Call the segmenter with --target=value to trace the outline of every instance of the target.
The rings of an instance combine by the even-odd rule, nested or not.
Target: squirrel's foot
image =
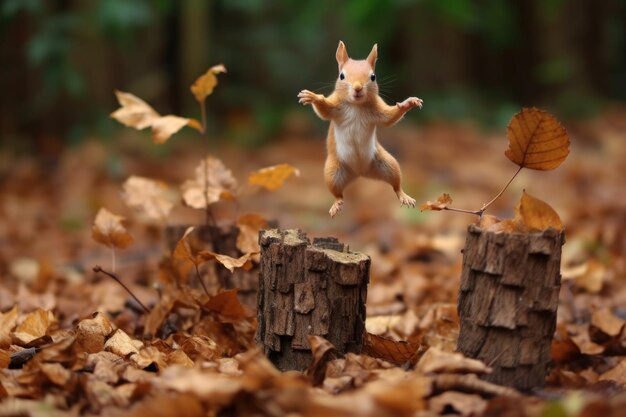
[[[405,205],[408,207],[415,208],[416,204],[416,200],[411,197],[405,193],[401,190],[397,193],[397,195],[401,204],[401,206]]]
[[[313,103],[320,100],[320,95],[319,95],[308,90],[302,90],[298,95],[297,97],[299,98],[299,103],[305,105]]]
[[[331,207],[329,211],[331,218],[334,218],[341,210],[344,203],[344,199],[337,199]]]
[[[419,98],[415,97],[409,97],[403,101],[396,104],[399,108],[405,111],[407,111],[414,107],[418,107],[421,109],[423,105],[423,100]]]

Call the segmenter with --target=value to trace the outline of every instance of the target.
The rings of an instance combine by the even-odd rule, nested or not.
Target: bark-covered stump
[[[461,325],[457,349],[468,357],[480,359],[493,368],[493,373],[483,376],[488,381],[517,388],[524,391],[543,387],[551,364],[550,352],[552,339],[555,329],[561,277],[560,272],[561,248],[564,242],[564,233],[552,229],[532,234],[487,232],[474,225],[470,225],[464,250],[462,275],[458,300],[458,308]]]
[[[248,271],[241,269],[237,269],[232,273],[225,268],[214,263],[208,267],[211,267],[218,279],[219,286],[226,289],[239,288],[238,295],[241,302],[251,307],[256,306],[258,285],[258,268],[255,266]],[[213,226],[205,225],[197,227],[194,231],[199,241],[206,244],[207,248],[215,252],[237,258],[244,254],[239,251],[236,244],[239,230],[235,225]],[[165,229],[165,238],[170,251],[174,250],[178,242],[182,237],[188,226],[170,226]]]
[[[348,247],[334,238],[314,239],[312,244],[303,232],[296,230],[283,230],[273,229],[260,232],[261,257],[259,279],[257,343],[263,347],[265,353],[279,370],[305,370],[313,359],[306,336],[315,335],[326,337],[336,348],[339,354],[361,351],[365,326],[365,307],[369,277],[370,258],[366,255],[349,251]]]

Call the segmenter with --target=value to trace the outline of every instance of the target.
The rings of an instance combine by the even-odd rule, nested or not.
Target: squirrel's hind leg
[[[368,172],[366,176],[370,178],[377,179],[384,181],[391,185],[402,205],[414,208],[416,205],[416,201],[402,190],[401,185],[401,170],[399,164],[395,158],[379,144],[377,144],[375,155]]]
[[[335,217],[341,210],[344,202],[343,197],[343,191],[356,177],[353,171],[348,167],[341,164],[333,154],[329,154],[326,160],[324,171],[325,182],[328,188],[335,197],[335,201],[329,211],[330,217]]]

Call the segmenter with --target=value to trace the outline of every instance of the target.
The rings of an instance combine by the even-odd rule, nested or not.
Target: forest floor
[[[89,140],[55,158],[1,156],[0,195],[0,415],[102,415],[319,416],[413,416],[417,415],[564,416],[625,415],[626,403],[626,162],[626,110],[618,107],[590,120],[565,124],[571,137],[571,154],[559,169],[543,173],[525,169],[487,213],[510,218],[523,189],[550,204],[559,213],[567,234],[562,257],[562,285],[557,327],[552,352],[554,364],[546,388],[519,398],[471,384],[442,385],[440,376],[479,373],[460,358],[452,355],[458,334],[456,303],[466,229],[476,219],[470,215],[447,212],[427,212],[401,207],[389,185],[360,179],[346,191],[344,210],[333,220],[327,214],[333,199],[323,183],[322,170],[325,152],[324,140],[290,131],[261,149],[244,149],[227,145],[209,146],[186,140],[168,145],[168,152],[153,151],[146,136],[125,130],[111,145]],[[162,260],[169,255],[163,237],[163,224],[146,222],[125,206],[120,195],[123,181],[132,174],[158,179],[175,187],[189,177],[209,147],[211,154],[223,160],[240,182],[238,201],[216,203],[213,211],[218,223],[232,222],[245,213],[256,213],[279,223],[281,228],[300,228],[310,236],[334,236],[372,258],[366,328],[372,334],[409,342],[421,352],[404,364],[365,355],[351,355],[331,361],[321,379],[295,373],[278,373],[254,347],[255,312],[249,307],[226,311],[223,307],[197,308],[193,300],[211,304],[218,290],[209,299],[195,287],[187,292],[172,289]],[[503,154],[507,145],[504,131],[486,133],[468,124],[434,123],[418,126],[405,122],[380,134],[382,144],[398,158],[403,169],[405,191],[421,203],[449,192],[456,207],[476,209],[495,195],[517,168]],[[144,314],[118,284],[91,271],[96,264],[110,270],[111,252],[91,240],[91,224],[100,206],[126,217],[136,244],[117,254],[117,274],[153,312]],[[301,171],[273,193],[246,185],[248,172],[285,162]],[[204,223],[204,212],[177,206],[167,220],[168,225]],[[146,337],[146,327],[161,328],[171,315],[178,319],[168,337]],[[155,318],[165,299],[171,300],[166,312]],[[429,347],[436,356],[420,356]]]

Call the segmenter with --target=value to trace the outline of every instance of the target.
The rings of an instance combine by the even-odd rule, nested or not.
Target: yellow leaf
[[[38,309],[33,312],[28,314],[20,325],[17,326],[13,335],[20,343],[27,344],[36,339],[45,336],[49,328],[55,321],[53,314],[49,310]]]
[[[192,208],[203,209],[212,204],[221,200],[234,200],[237,186],[237,182],[232,173],[219,159],[209,156],[196,167],[194,179],[185,181],[181,187],[184,203]]]
[[[261,169],[255,172],[251,173],[248,180],[250,185],[259,185],[271,191],[274,191],[281,187],[284,183],[292,174],[296,176],[300,175],[299,170],[288,164],[281,164]]]
[[[165,220],[174,206],[172,199],[172,193],[164,183],[143,177],[135,176],[131,176],[124,182],[122,198],[128,206],[144,214],[150,219]]]
[[[540,231],[545,230],[551,227],[560,231],[563,227],[560,218],[554,209],[546,203],[534,197],[524,191],[518,204],[515,208],[515,221],[531,231]]]
[[[210,68],[206,73],[202,75],[194,82],[190,88],[192,93],[195,97],[197,101],[201,103],[210,95],[211,95],[214,89],[217,84],[217,74],[226,73],[226,69],[223,64],[219,64]]]
[[[443,210],[449,206],[452,202],[450,195],[445,193],[439,196],[435,202],[428,201],[420,206],[420,211],[429,210],[438,211]]]
[[[124,125],[140,130],[151,127],[153,141],[158,144],[164,143],[174,134],[187,125],[197,129],[198,121],[173,115],[162,116],[144,101],[132,94],[116,90],[115,93],[121,107],[110,115]]]
[[[522,167],[538,170],[551,170],[557,168],[566,158],[569,153],[569,137],[564,127],[549,113],[533,107],[524,109],[513,117],[507,129],[507,135],[509,142],[509,147],[504,153],[511,161]]]
[[[269,227],[267,222],[263,217],[256,214],[249,214],[243,216],[238,219],[237,224],[239,231],[237,238],[236,246],[242,253],[255,252],[261,251],[258,243],[260,230],[266,229]]]
[[[116,215],[110,212],[106,208],[101,208],[97,215],[92,228],[92,236],[94,240],[111,248],[115,248],[124,249],[133,243],[133,238],[122,224],[124,217]]]
[[[188,126],[195,129],[200,132],[203,133],[202,123],[195,119],[189,119]]]

